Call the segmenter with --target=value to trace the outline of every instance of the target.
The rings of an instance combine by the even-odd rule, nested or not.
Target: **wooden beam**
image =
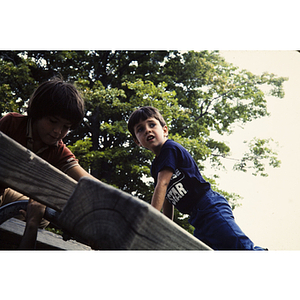
[[[36,250],[92,250],[89,246],[84,245],[73,240],[64,241],[61,236],[45,230],[39,229],[38,230],[36,245]],[[0,225],[0,250],[7,250],[18,249],[25,229],[25,222],[14,218],[12,218]]]
[[[54,209],[58,211],[62,210],[76,186],[77,182],[70,177],[48,163],[0,131],[0,183],[5,185]]]
[[[116,250],[116,249],[141,250],[212,250],[210,248],[145,202],[111,186],[87,177],[80,179],[75,191],[64,208],[60,215],[59,220],[66,230],[74,233],[88,244],[94,249],[105,249]]]
[[[0,132],[0,182],[60,212],[59,223],[65,231],[75,236],[79,240],[95,249],[164,250],[212,250],[207,246],[145,202],[111,186],[86,177],[81,179],[78,183],[27,149]]]

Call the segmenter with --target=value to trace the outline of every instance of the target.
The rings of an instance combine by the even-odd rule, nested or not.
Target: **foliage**
[[[132,111],[138,107],[148,105],[156,106],[165,117],[171,138],[180,143],[189,150],[202,171],[204,161],[210,160],[212,167],[222,167],[222,158],[228,157],[231,149],[224,143],[211,138],[211,132],[215,131],[220,134],[231,133],[235,124],[242,125],[255,119],[268,116],[265,93],[281,98],[284,96],[283,83],[288,78],[278,77],[273,74],[254,75],[246,70],[240,70],[224,60],[217,51],[186,52],[172,51],[0,51],[0,111],[2,115],[9,111],[25,112],[28,100],[36,85],[60,73],[67,80],[73,82],[81,92],[86,101],[86,115],[80,127],[69,134],[65,141],[76,156],[83,167],[101,180],[150,203],[153,190],[150,167],[154,154],[144,149],[139,149],[133,141],[127,129],[127,121]],[[275,152],[269,146],[270,139],[251,141],[249,151],[234,169],[245,171],[251,167],[254,174],[266,175],[264,167],[266,163],[277,168],[280,163]],[[222,191],[234,208],[238,204],[239,196]],[[217,191],[214,179],[209,179]]]
[[[52,226],[51,222],[48,227],[47,227],[44,229],[55,234],[63,236],[61,235],[63,235],[63,231],[60,229],[53,226]]]
[[[181,214],[175,207],[174,212],[174,222],[180,226],[188,232],[192,234],[194,233],[194,229],[195,229],[188,221],[188,215],[185,215]]]
[[[265,163],[268,163],[270,166],[275,168],[280,166],[281,161],[277,159],[277,153],[269,147],[269,142],[274,140],[270,138],[268,139],[259,139],[255,138],[248,143],[249,147],[249,152],[245,153],[241,161],[235,164],[234,167],[235,170],[240,170],[245,172],[249,169],[253,169],[252,175],[256,176],[259,174],[262,176],[267,177],[268,175],[265,171]],[[245,140],[244,143],[247,143]]]

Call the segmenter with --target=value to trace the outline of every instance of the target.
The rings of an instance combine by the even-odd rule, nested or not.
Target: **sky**
[[[266,71],[282,77],[289,77],[288,81],[284,82],[285,97],[283,99],[267,96],[267,105],[270,116],[255,120],[243,127],[236,127],[233,135],[220,137],[228,143],[231,149],[231,156],[238,159],[246,149],[243,143],[244,140],[250,141],[253,137],[264,138],[273,138],[279,145],[273,145],[281,162],[280,168],[268,168],[269,177],[253,176],[251,172],[245,173],[232,171],[233,161],[225,161],[227,171],[218,172],[220,177],[218,181],[222,189],[239,194],[243,198],[240,202],[241,206],[234,210],[234,215],[238,224],[242,229],[253,241],[257,245],[273,250],[300,250],[300,237],[298,233],[300,226],[300,201],[298,193],[300,162],[297,155],[300,151],[300,141],[298,137],[298,132],[300,128],[300,120],[299,116],[300,106],[300,53],[288,50],[276,51],[245,51],[221,51],[221,55],[229,62],[242,69],[246,69],[254,74],[259,75]],[[206,170],[207,175],[213,174],[214,170]]]

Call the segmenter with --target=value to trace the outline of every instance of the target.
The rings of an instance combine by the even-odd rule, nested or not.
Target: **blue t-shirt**
[[[177,208],[180,212],[189,214],[200,198],[206,191],[210,189],[210,184],[204,180],[195,161],[194,160],[186,149],[175,141],[169,139],[164,144],[159,155],[153,160],[151,168],[151,174],[154,179],[156,186],[158,174],[161,170],[167,167],[173,169],[173,175],[167,188],[166,199]]]

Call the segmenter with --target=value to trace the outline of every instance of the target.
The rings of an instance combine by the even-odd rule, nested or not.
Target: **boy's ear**
[[[141,145],[137,139],[134,139],[134,141],[138,146],[142,146]]]
[[[168,137],[168,128],[166,124],[163,128],[163,131],[165,135],[165,137]]]

